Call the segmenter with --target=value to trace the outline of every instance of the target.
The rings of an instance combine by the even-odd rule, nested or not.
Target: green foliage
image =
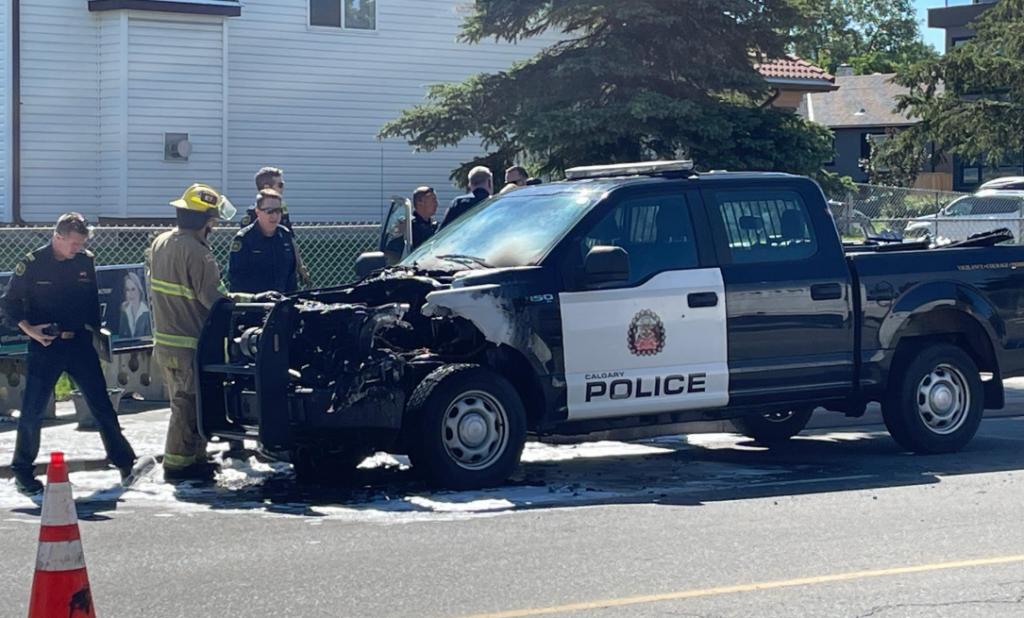
[[[938,53],[930,46],[919,41],[920,30],[915,17],[915,10],[911,0],[793,0],[803,19],[794,30],[794,52],[799,56],[833,73],[843,63],[852,65],[856,74],[890,73],[901,67],[923,60],[938,57]]]
[[[558,178],[570,166],[690,156],[700,169],[777,170],[816,175],[831,156],[830,132],[788,111],[769,106],[770,89],[753,64],[784,54],[789,43],[786,34],[799,17],[789,0],[639,0],[611,3],[577,0],[478,0],[465,22],[461,41],[474,44],[488,38],[513,42],[552,30],[562,33],[563,41],[499,73],[474,75],[462,83],[429,85],[426,103],[407,110],[380,130],[379,138],[402,137],[419,152],[454,146],[468,138],[479,139],[487,154],[453,170],[452,180],[463,186],[468,170],[479,163],[500,171],[516,160],[526,164],[535,174]]]
[[[928,154],[923,144],[919,144],[914,148],[904,150],[894,145],[901,131],[896,128],[890,128],[885,131],[886,140],[870,140],[870,155],[867,160],[861,159],[861,167],[867,171],[870,184],[898,187],[912,187],[915,183],[918,173],[927,162]]]
[[[983,155],[992,164],[1010,155],[1017,155],[1024,150],[1024,0],[1003,0],[983,13],[974,26],[977,37],[947,52],[943,57],[918,63],[899,72],[894,81],[911,90],[897,99],[896,111],[917,118],[919,122],[899,135],[892,145],[881,154],[884,162],[899,162],[917,157],[924,143],[933,141],[939,145],[927,159],[936,163],[949,153],[955,153],[969,160],[979,160]]]

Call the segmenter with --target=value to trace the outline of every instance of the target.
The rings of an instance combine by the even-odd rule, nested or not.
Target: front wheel
[[[411,426],[409,457],[414,471],[432,485],[452,489],[476,489],[500,485],[509,477],[518,465],[526,439],[526,412],[519,394],[509,381],[494,372],[476,365],[449,365],[434,371],[419,384],[410,398],[406,414]]]
[[[814,410],[810,408],[805,408],[734,418],[731,422],[739,433],[762,444],[774,444],[784,442],[797,435],[805,428],[812,416]]]
[[[976,364],[968,354],[958,347],[948,344],[932,344],[917,350],[907,365],[892,376],[889,391],[882,407],[884,422],[894,440],[906,449],[920,453],[948,453],[960,450],[972,440],[980,425],[984,408],[983,384]]]

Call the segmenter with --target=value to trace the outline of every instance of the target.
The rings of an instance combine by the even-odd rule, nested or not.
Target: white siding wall
[[[101,116],[100,145],[100,166],[101,170],[100,191],[102,198],[98,207],[103,217],[124,217],[121,172],[125,159],[122,146],[125,115],[123,98],[126,93],[121,82],[123,69],[122,62],[127,62],[127,55],[122,54],[122,38],[126,36],[126,21],[121,11],[100,13],[99,52]]]
[[[128,215],[132,217],[163,217],[174,216],[168,202],[179,197],[194,182],[203,182],[220,189],[223,176],[223,18],[187,15],[178,16],[153,13],[134,13],[129,16],[128,81]],[[164,137],[165,133],[187,133],[194,149],[188,162],[164,162]]]
[[[21,111],[22,115],[21,152],[21,206],[23,218],[31,222],[52,223],[61,213],[74,209],[94,219],[98,214],[99,172],[99,72],[97,48],[98,20],[90,14],[84,1],[68,0],[28,0],[21,3]]]
[[[261,166],[270,165],[285,170],[287,200],[296,220],[378,221],[382,206],[392,193],[410,195],[417,185],[430,184],[438,190],[443,212],[451,198],[462,193],[448,178],[451,170],[481,151],[468,145],[415,155],[403,140],[377,141],[374,136],[384,124],[398,117],[402,110],[424,101],[426,83],[461,81],[473,73],[506,69],[514,60],[526,58],[542,48],[540,41],[528,41],[517,46],[487,42],[472,46],[455,43],[462,18],[455,10],[456,0],[378,0],[377,32],[369,34],[308,27],[308,0],[246,0],[241,17],[229,18],[229,194],[237,206],[251,204],[255,190],[252,177]]]
[[[8,153],[11,146],[8,142],[11,119],[9,115],[9,99],[11,95],[8,82],[10,74],[8,65],[10,58],[8,26],[10,20],[11,0],[3,0],[0,4],[0,221],[10,221],[10,210],[8,206],[9,195],[8,182],[9,175],[8,164]]]

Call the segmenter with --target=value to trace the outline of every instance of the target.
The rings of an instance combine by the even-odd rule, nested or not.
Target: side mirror
[[[379,251],[362,253],[355,261],[355,271],[357,278],[362,279],[375,271],[386,267],[387,263],[384,252]]]
[[[623,248],[615,246],[595,246],[588,253],[585,260],[584,275],[584,284],[592,285],[627,282],[630,278],[630,263],[628,254]]]

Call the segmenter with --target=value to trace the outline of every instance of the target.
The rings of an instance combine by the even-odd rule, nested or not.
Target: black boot
[[[15,479],[16,488],[18,492],[26,496],[32,497],[43,493],[44,487],[42,483],[30,474],[26,475],[16,474]]]

